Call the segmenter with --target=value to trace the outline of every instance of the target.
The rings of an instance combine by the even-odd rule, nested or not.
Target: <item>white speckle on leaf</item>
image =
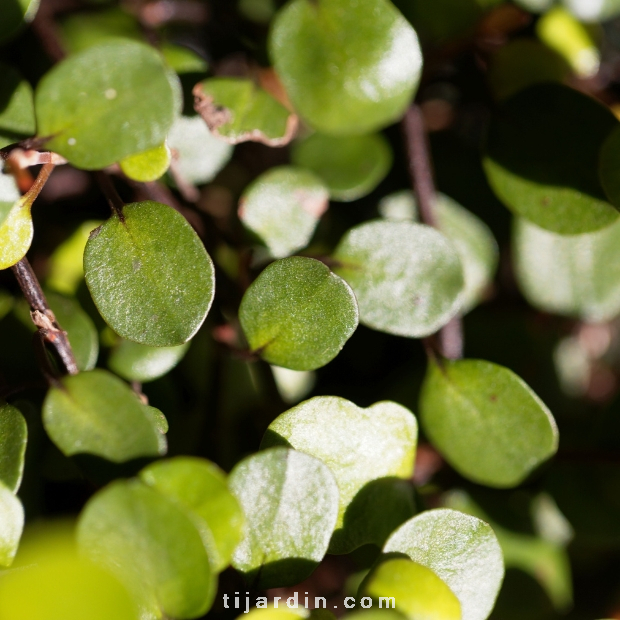
[[[106,99],[111,100],[115,99],[117,96],[117,92],[114,88],[110,88],[106,90],[104,94],[105,94]]]

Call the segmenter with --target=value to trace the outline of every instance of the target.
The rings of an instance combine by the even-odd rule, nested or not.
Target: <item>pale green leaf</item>
[[[314,172],[327,185],[331,199],[341,201],[352,201],[367,195],[383,180],[391,167],[393,158],[390,145],[381,133],[345,137],[331,136],[317,133],[294,145],[292,153],[293,162]]]
[[[161,44],[161,52],[166,61],[176,73],[180,75],[188,73],[206,73],[209,68],[208,63],[198,54],[187,47],[167,42]]]
[[[276,70],[296,110],[314,128],[324,133],[338,135],[365,134],[391,124],[401,116],[413,97],[421,73],[422,57],[415,31],[388,0],[366,0],[352,4],[347,0],[294,0],[284,6],[273,20],[269,43],[270,55]]]
[[[114,372],[128,381],[147,382],[152,381],[164,375],[177,365],[185,355],[189,347],[189,343],[173,347],[151,347],[126,340],[122,340],[113,349],[108,359],[108,367]]]
[[[22,78],[20,74],[10,66],[0,63],[0,148],[34,135],[36,130],[33,94],[32,88],[28,82]],[[0,40],[2,28],[0,24]],[[3,14],[3,20],[7,17]],[[0,201],[4,199],[0,195]],[[0,223],[2,218],[0,215]]]
[[[240,322],[252,351],[257,351],[266,362],[296,370],[312,370],[325,365],[337,355],[358,326],[358,312],[355,297],[349,286],[319,261],[302,257],[292,257],[277,261],[268,266],[248,289],[242,300],[239,313]]]
[[[193,516],[204,541],[214,569],[219,572],[225,569],[229,564],[234,550],[241,539],[243,531],[244,517],[238,502],[228,488],[225,474],[215,465],[206,460],[192,457],[177,457],[175,458],[156,462],[143,469],[140,475],[141,480],[164,495],[178,502]]]
[[[32,201],[24,196],[23,196],[11,206],[3,221],[0,225],[0,270],[9,268],[21,260],[26,254],[30,247],[34,232],[31,213]]]
[[[9,404],[1,404],[0,409],[0,480],[11,492],[16,493],[21,483],[23,473],[28,431],[25,419],[17,408]]]
[[[213,265],[200,240],[185,218],[172,208],[156,202],[142,202],[125,205],[121,216],[117,213],[92,233],[85,250],[84,263],[86,282],[95,303],[102,316],[114,331],[124,338],[149,346],[168,346],[181,345],[193,337],[203,322],[210,308],[214,293],[214,270]]]
[[[176,503],[136,480],[128,481],[117,481],[106,487],[90,499],[79,518],[77,532],[79,548],[85,556],[114,573],[135,596],[141,607],[141,617],[161,617],[162,614],[180,619],[202,616],[209,608],[215,594],[215,581],[210,568],[208,555],[202,544],[200,535],[189,515]]]
[[[377,220],[362,224],[348,231],[337,247],[333,257],[339,264],[333,270],[350,284],[357,298],[360,311],[360,321],[367,326],[392,334],[411,337],[425,337],[435,332],[449,321],[460,310],[464,283],[463,271],[458,254],[451,242],[439,232],[427,226],[415,223],[382,221]]]
[[[459,473],[476,482],[494,487],[504,488],[518,485],[535,469],[558,450],[558,432],[555,420],[545,405],[524,381],[507,368],[482,360],[435,361],[431,359],[420,397],[420,417],[424,430],[433,444]]]
[[[486,620],[492,609],[504,576],[504,567],[501,549],[492,528],[481,519],[449,509],[435,509],[420,514],[404,524],[391,535],[383,549],[384,553],[396,552],[405,554],[412,560],[430,569],[446,584],[459,600],[461,607],[462,620]]]
[[[289,166],[273,168],[259,176],[245,191],[242,196],[239,208],[239,216],[244,225],[258,236],[265,244],[273,258],[283,258],[308,245],[320,218],[327,209],[329,197],[327,189],[316,175],[306,169]]]
[[[333,473],[338,483],[340,498],[338,518],[329,553],[347,553],[366,543],[382,545],[387,537],[398,525],[412,516],[413,510],[411,489],[399,484],[396,479],[409,480],[413,474],[417,437],[417,421],[408,409],[390,401],[379,402],[367,408],[361,408],[346,399],[332,396],[319,396],[304,402],[277,417],[269,426],[262,443],[263,447],[282,444],[311,455],[325,463]],[[373,504],[370,499],[381,500]]]
[[[2,482],[0,482],[0,566],[10,566],[14,560],[19,544],[24,524],[24,511],[20,500],[12,493],[11,489]]]
[[[233,554],[233,566],[242,573],[254,588],[263,589],[276,586],[281,587],[298,583],[310,575],[325,555],[338,515],[338,486],[328,467],[318,460],[304,453],[282,448],[273,448],[253,455],[240,462],[231,472],[229,480],[230,488],[239,501],[247,519],[244,538]]]
[[[140,182],[148,182],[157,180],[168,170],[171,160],[171,154],[170,150],[166,144],[162,144],[141,152],[133,154],[122,159],[119,163],[121,169],[124,174],[131,179]]]
[[[1,228],[16,202],[20,199],[20,193],[14,178],[12,174],[5,174],[0,171],[0,228]]]
[[[43,424],[51,438],[64,454],[71,455],[82,453],[94,454],[115,462],[121,462],[143,456],[156,456],[165,452],[165,439],[150,416],[144,410],[144,406],[130,388],[118,378],[104,370],[95,370],[64,377],[59,386],[50,388],[43,406]]]

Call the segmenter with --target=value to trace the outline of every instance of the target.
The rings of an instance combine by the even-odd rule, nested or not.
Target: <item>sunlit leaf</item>
[[[35,106],[39,137],[52,137],[45,146],[62,155],[77,167],[87,169],[100,169],[131,155],[159,145],[164,141],[176,115],[178,103],[178,81],[156,51],[145,44],[127,40],[116,40],[96,45],[65,59],[42,78],[35,92]]]
[[[620,3],[616,0],[605,0],[596,2],[592,2],[588,0],[562,0],[562,3],[579,19],[586,22],[602,21],[610,19],[620,13]]]
[[[329,196],[327,189],[316,175],[306,169],[289,166],[284,166],[271,169],[256,179],[244,192],[239,207],[239,217],[246,227],[255,233],[265,244],[274,258],[283,258],[308,245],[320,218],[327,209]]]
[[[82,512],[78,522],[77,537],[80,550],[89,559],[113,572],[134,595],[141,606],[141,617],[159,617],[163,614],[179,619],[200,617],[210,608],[215,592],[215,583],[209,564],[209,559],[201,541],[200,535],[189,515],[176,503],[136,480],[128,481],[117,481],[106,487],[91,498]]]
[[[144,469],[140,475],[142,481],[166,496],[178,502],[191,513],[197,523],[215,570],[219,572],[229,565],[233,552],[242,537],[244,517],[238,502],[228,488],[225,474],[215,465],[203,459],[188,457],[177,457],[173,459],[156,462]]]
[[[325,555],[338,513],[338,487],[330,469],[320,461],[303,453],[283,448],[275,448],[252,455],[240,462],[231,472],[229,482],[232,491],[237,497],[246,516],[245,536],[233,555],[233,566],[242,573],[253,587],[260,589],[277,586],[281,587],[298,583],[312,572]]]
[[[22,479],[28,431],[24,417],[17,408],[9,404],[0,404],[0,482],[12,492],[17,492]]]
[[[128,386],[118,378],[104,370],[95,370],[64,377],[59,386],[50,388],[43,406],[43,421],[46,431],[65,455],[84,453],[94,454],[115,462],[121,462],[142,456],[158,456],[166,451],[165,437],[160,433],[151,416],[147,415],[141,402]]]
[[[391,166],[393,157],[389,142],[380,134],[372,134],[344,137],[336,137],[317,133],[312,135],[294,146],[292,156],[293,162],[312,171],[320,177],[327,186],[332,199],[342,201],[352,201],[364,196],[372,191],[387,174]]]
[[[340,494],[338,518],[329,553],[348,553],[357,547],[367,543],[382,545],[386,538],[398,525],[412,516],[413,508],[410,489],[398,483],[397,479],[410,479],[413,473],[417,436],[417,421],[409,410],[394,402],[384,401],[362,409],[346,399],[330,396],[319,396],[304,402],[277,417],[270,425],[263,440],[263,447],[282,444],[311,455],[325,463],[335,476]],[[323,432],[329,427],[329,441]]]
[[[34,232],[31,213],[32,201],[28,199],[24,196],[14,203],[0,226],[0,270],[9,268],[21,260],[26,254],[30,247]]]
[[[2,226],[15,204],[20,198],[20,193],[13,176],[9,174],[5,174],[0,171],[0,227]]]
[[[383,549],[384,553],[396,552],[405,554],[412,560],[430,569],[446,584],[460,601],[462,620],[485,620],[491,612],[504,576],[504,568],[501,549],[493,531],[488,524],[475,517],[448,509],[436,509],[424,512],[404,524],[391,535]]]
[[[0,63],[0,148],[33,135],[36,129],[34,110],[33,92],[29,83],[21,77],[19,73],[7,65]],[[0,40],[2,37],[2,25],[0,25]],[[6,17],[3,13],[3,22]]]
[[[422,64],[422,57],[415,31],[388,0],[366,0],[352,4],[347,0],[293,0],[280,10],[272,24],[269,44],[271,60],[295,108],[310,125],[324,133],[338,135],[365,134],[392,123],[403,114],[417,86]]]
[[[111,370],[128,381],[150,382],[164,375],[177,365],[185,355],[189,347],[189,343],[173,347],[151,347],[123,339],[112,351],[108,359],[108,365]]]
[[[20,500],[12,493],[11,489],[2,482],[0,482],[0,566],[10,566],[16,554],[24,524],[24,511]]]
[[[463,271],[457,251],[446,237],[428,226],[406,222],[377,221],[362,224],[348,231],[339,244],[332,258],[339,262],[333,270],[350,284],[357,298],[360,311],[360,321],[367,326],[392,334],[413,337],[423,337],[432,334],[450,320],[460,310],[464,283]]]
[[[171,346],[183,344],[192,338],[203,322],[211,305],[214,293],[214,274],[213,265],[200,240],[183,216],[168,206],[153,202],[140,202],[124,206],[121,216],[117,213],[92,233],[85,250],[84,263],[86,282],[96,305],[106,322],[122,337],[143,344],[153,346]]]
[[[171,153],[166,144],[162,144],[142,152],[133,154],[122,159],[119,163],[121,169],[126,176],[136,181],[143,182],[148,182],[157,180],[168,170],[171,159]]]
[[[242,299],[239,314],[241,324],[252,351],[259,352],[262,358],[270,363],[296,370],[312,370],[325,365],[335,357],[358,326],[358,312],[355,297],[349,286],[318,260],[300,257],[292,257],[277,261],[268,266],[248,289]]]

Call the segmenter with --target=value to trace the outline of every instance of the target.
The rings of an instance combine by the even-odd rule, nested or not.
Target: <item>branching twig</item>
[[[437,220],[435,208],[436,200],[436,192],[433,177],[428,141],[421,109],[417,104],[413,103],[409,108],[403,121],[403,128],[408,159],[409,171],[422,222],[430,226],[437,227]],[[456,316],[440,330],[438,337],[440,353],[444,357],[450,359],[460,359],[463,355],[463,338],[462,321],[460,317]],[[429,340],[427,344],[432,347],[436,342]]]

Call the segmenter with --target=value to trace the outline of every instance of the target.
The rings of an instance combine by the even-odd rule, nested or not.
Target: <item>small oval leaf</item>
[[[149,201],[125,205],[121,215],[116,214],[92,233],[85,250],[84,263],[86,282],[95,303],[106,322],[123,338],[151,346],[168,346],[181,345],[193,337],[203,322],[210,308],[214,293],[214,270],[213,265],[200,240],[183,216],[166,205]]]
[[[26,254],[30,247],[32,241],[34,230],[32,220],[31,211],[32,201],[25,196],[23,196],[11,207],[3,222],[0,226],[0,270],[9,268],[21,260]]]
[[[16,555],[24,524],[24,511],[21,502],[3,482],[0,482],[0,566],[7,567],[11,565]]]
[[[163,176],[170,166],[171,158],[171,152],[165,143],[141,152],[133,154],[122,159],[119,163],[121,169],[126,176],[138,182],[147,182],[154,181]]]
[[[0,408],[0,480],[11,492],[16,493],[21,483],[23,473],[28,431],[25,419],[17,408],[8,404],[2,404]]]
[[[94,370],[62,378],[60,386],[50,388],[43,405],[43,424],[50,437],[63,453],[69,456],[80,453],[91,453],[115,462],[122,462],[142,456],[156,456],[165,452],[165,440],[155,424],[153,418],[144,411],[144,407],[135,394],[124,382],[105,370]]]
[[[255,454],[241,461],[231,472],[229,480],[230,488],[239,501],[246,517],[246,530],[244,538],[234,552],[232,565],[243,574],[252,586],[258,589],[294,585],[309,576],[325,555],[337,519],[339,498],[337,484],[330,470],[320,461],[304,453],[277,447]]]
[[[31,86],[21,75],[10,66],[0,63],[0,99],[2,103],[0,111],[0,148],[19,141],[33,135],[36,130],[33,93]],[[3,22],[6,16],[3,12]],[[3,6],[3,11],[7,10]]]
[[[248,289],[242,299],[239,316],[242,327],[252,350],[260,353],[261,357],[270,363],[296,370],[312,370],[325,365],[335,357],[358,326],[358,312],[355,297],[347,283],[333,273],[322,263],[313,259],[301,257],[292,257],[277,261],[268,266]]]
[[[123,339],[112,351],[108,359],[108,367],[114,372],[128,381],[136,381],[142,383],[152,381],[166,374],[182,360],[190,345],[189,343],[173,347],[151,347]]]

